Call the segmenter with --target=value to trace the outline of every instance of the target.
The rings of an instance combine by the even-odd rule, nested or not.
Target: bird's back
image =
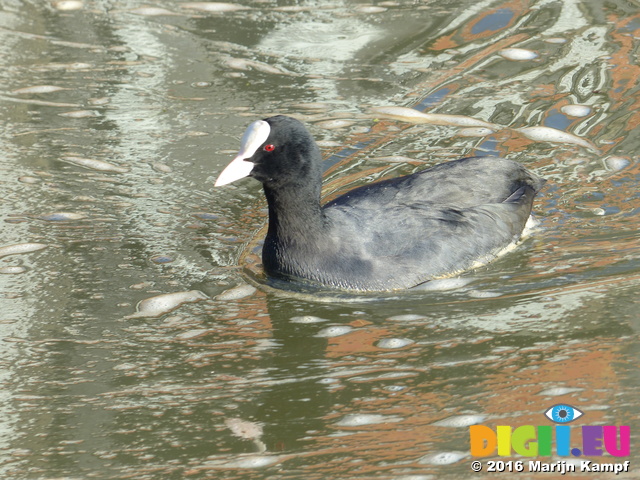
[[[480,157],[449,162],[408,176],[391,179],[357,188],[323,206],[328,225],[325,238],[319,240],[319,250],[316,256],[306,251],[307,261],[316,272],[321,272],[322,282],[342,287],[369,290],[407,288],[436,277],[462,271],[476,264],[489,262],[497,253],[518,240],[530,215],[533,198],[544,182],[517,163],[500,158]]]

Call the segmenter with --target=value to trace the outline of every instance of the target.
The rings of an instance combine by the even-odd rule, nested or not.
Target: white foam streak
[[[413,123],[457,126],[466,127],[474,127],[493,128],[493,124],[467,116],[459,115],[438,114],[424,113],[414,109],[405,107],[388,106],[384,107],[375,107],[371,109],[372,112],[383,117],[400,120]]]
[[[153,317],[158,317],[175,309],[184,303],[200,301],[207,298],[203,293],[197,290],[186,291],[159,295],[142,300],[137,306],[137,312],[125,318]]]
[[[0,258],[11,255],[22,254],[29,253],[41,250],[47,247],[47,244],[37,243],[22,243],[18,244],[8,245],[0,248]]]
[[[530,139],[536,141],[544,141],[554,143],[565,143],[578,145],[597,152],[598,148],[593,144],[587,140],[572,134],[553,128],[541,126],[533,126],[515,129]]]

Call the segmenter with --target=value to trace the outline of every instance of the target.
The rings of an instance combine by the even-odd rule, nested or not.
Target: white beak
[[[259,120],[249,125],[242,138],[240,151],[231,163],[221,172],[214,185],[215,186],[220,186],[228,184],[245,177],[249,175],[254,167],[254,163],[248,161],[267,139],[270,133],[270,126],[266,121]]]
[[[223,186],[245,177],[250,174],[255,164],[246,161],[242,156],[237,156],[220,174],[215,183],[214,186]]]

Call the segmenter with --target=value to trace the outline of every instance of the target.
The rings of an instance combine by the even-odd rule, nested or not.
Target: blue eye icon
[[[583,415],[583,412],[576,408],[566,404],[557,404],[547,409],[544,414],[547,418],[556,423],[563,424],[570,423],[578,418]]]

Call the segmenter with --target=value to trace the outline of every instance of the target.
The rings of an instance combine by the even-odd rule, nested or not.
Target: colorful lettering
[[[630,456],[630,426],[622,426],[618,427],[614,426],[603,426],[603,435],[605,448],[608,453],[613,456]],[[616,428],[619,428],[620,448],[617,447]]]
[[[504,457],[512,455],[512,449],[518,455],[527,457],[542,456],[551,456],[555,454],[561,457],[578,456],[601,456],[605,453],[617,457],[630,456],[630,426],[582,426],[582,448],[571,448],[571,427],[567,425],[543,426],[522,425],[512,430],[511,426],[500,425],[494,430],[484,425],[473,425],[469,428],[470,436],[470,454],[475,457],[484,457],[494,455],[496,451],[498,455]],[[552,448],[554,431],[555,433],[555,453]]]

